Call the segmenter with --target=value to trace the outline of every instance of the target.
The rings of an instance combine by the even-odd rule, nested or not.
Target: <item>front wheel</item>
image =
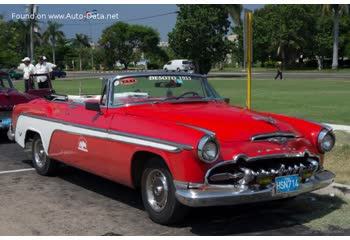
[[[57,170],[58,166],[58,162],[49,158],[46,153],[44,149],[41,137],[37,134],[34,138],[32,144],[32,161],[33,165],[37,172],[41,175],[47,176],[51,176],[55,174]]]
[[[150,218],[155,222],[161,224],[172,224],[181,221],[185,216],[187,214],[188,208],[180,203],[175,196],[175,187],[173,183],[173,179],[167,167],[161,162],[157,158],[153,158],[147,163],[142,175],[141,190],[143,203],[147,212],[148,212]]]

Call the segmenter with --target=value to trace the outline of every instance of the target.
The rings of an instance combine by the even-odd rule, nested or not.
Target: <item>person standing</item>
[[[47,65],[48,65],[51,70],[50,73],[50,77],[53,81],[55,79],[53,75],[53,69],[57,67],[58,66],[50,62],[48,62],[48,59],[44,56],[43,55],[43,59],[46,64]]]
[[[39,56],[38,59],[38,64],[35,66],[36,70],[35,74],[51,74],[49,73],[53,71],[52,70],[49,65],[47,65],[44,61],[42,56]],[[37,77],[38,85],[39,89],[48,88],[49,88],[49,86],[47,76],[39,76]]]
[[[281,68],[281,64],[279,62],[277,69],[277,73],[275,77],[274,76],[275,81],[279,76],[281,81],[282,79],[283,81],[283,76]]]
[[[22,59],[22,63],[18,66],[18,70],[22,71],[24,73],[23,77],[24,79],[25,91],[27,91],[31,88],[32,89],[34,88],[33,83],[34,82],[31,82],[32,86],[29,86],[29,83],[30,75],[35,73],[36,71],[36,70],[33,64],[31,64],[31,59],[28,57],[24,57],[26,58]]]

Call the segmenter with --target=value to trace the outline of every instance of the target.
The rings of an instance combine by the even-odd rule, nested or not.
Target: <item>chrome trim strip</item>
[[[331,171],[324,170],[317,173],[303,183],[300,183],[300,189],[293,192],[276,194],[275,190],[274,183],[267,185],[265,189],[258,190],[252,186],[229,185],[225,185],[225,187],[207,186],[204,184],[191,183],[187,182],[173,181],[176,189],[175,196],[182,204],[193,207],[216,206],[234,205],[238,204],[268,201],[291,197],[316,190],[327,186],[334,181],[335,176]]]
[[[211,131],[207,129],[195,126],[189,124],[181,123],[176,123],[179,125],[185,126],[191,128],[202,132],[206,134],[214,137],[216,135],[215,132]]]
[[[155,143],[169,145],[177,148],[177,150],[173,152],[179,152],[183,150],[191,150],[195,148],[189,145],[173,142],[165,140],[157,139],[150,137],[137,135],[135,134],[128,133],[112,130],[108,130],[106,129],[89,126],[65,121],[41,116],[37,116],[32,114],[25,113],[21,113],[18,117],[21,115],[25,116],[39,119],[58,123],[70,126],[77,127],[90,130],[97,131],[105,133],[113,134],[125,137],[135,138],[136,139],[154,142]],[[116,141],[118,140],[114,140],[112,141]],[[60,130],[63,131],[65,130]],[[135,143],[130,143],[133,144]]]

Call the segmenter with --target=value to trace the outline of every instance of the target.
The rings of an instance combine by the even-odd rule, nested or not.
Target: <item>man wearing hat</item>
[[[51,67],[45,63],[42,56],[39,56],[38,58],[38,62],[36,66],[35,65],[36,70],[35,74],[50,74],[52,71]],[[37,77],[38,85],[39,89],[48,88],[49,88],[47,76],[39,76]]]
[[[25,58],[21,60],[23,62],[18,66],[18,70],[23,71],[24,75],[23,75],[25,86],[25,90],[26,92],[29,88],[29,82],[30,74],[34,74],[36,72],[35,68],[33,64],[31,64],[31,59],[29,57],[25,57]],[[33,86],[32,87],[33,89]]]

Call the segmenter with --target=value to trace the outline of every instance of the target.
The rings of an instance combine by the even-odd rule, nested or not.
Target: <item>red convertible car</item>
[[[42,175],[51,175],[55,173],[60,162],[104,177],[133,188],[140,188],[145,208],[153,221],[163,224],[167,224],[182,220],[189,207],[198,207],[240,204],[289,198],[327,186],[333,181],[335,174],[322,168],[326,153],[333,148],[336,139],[328,126],[304,120],[271,113],[258,112],[227,104],[209,83],[205,76],[193,74],[173,73],[129,73],[103,80],[101,95],[92,96],[52,95],[52,100],[40,99],[16,106],[13,113],[13,123],[8,135],[21,146],[31,152],[32,162],[38,173]]]

